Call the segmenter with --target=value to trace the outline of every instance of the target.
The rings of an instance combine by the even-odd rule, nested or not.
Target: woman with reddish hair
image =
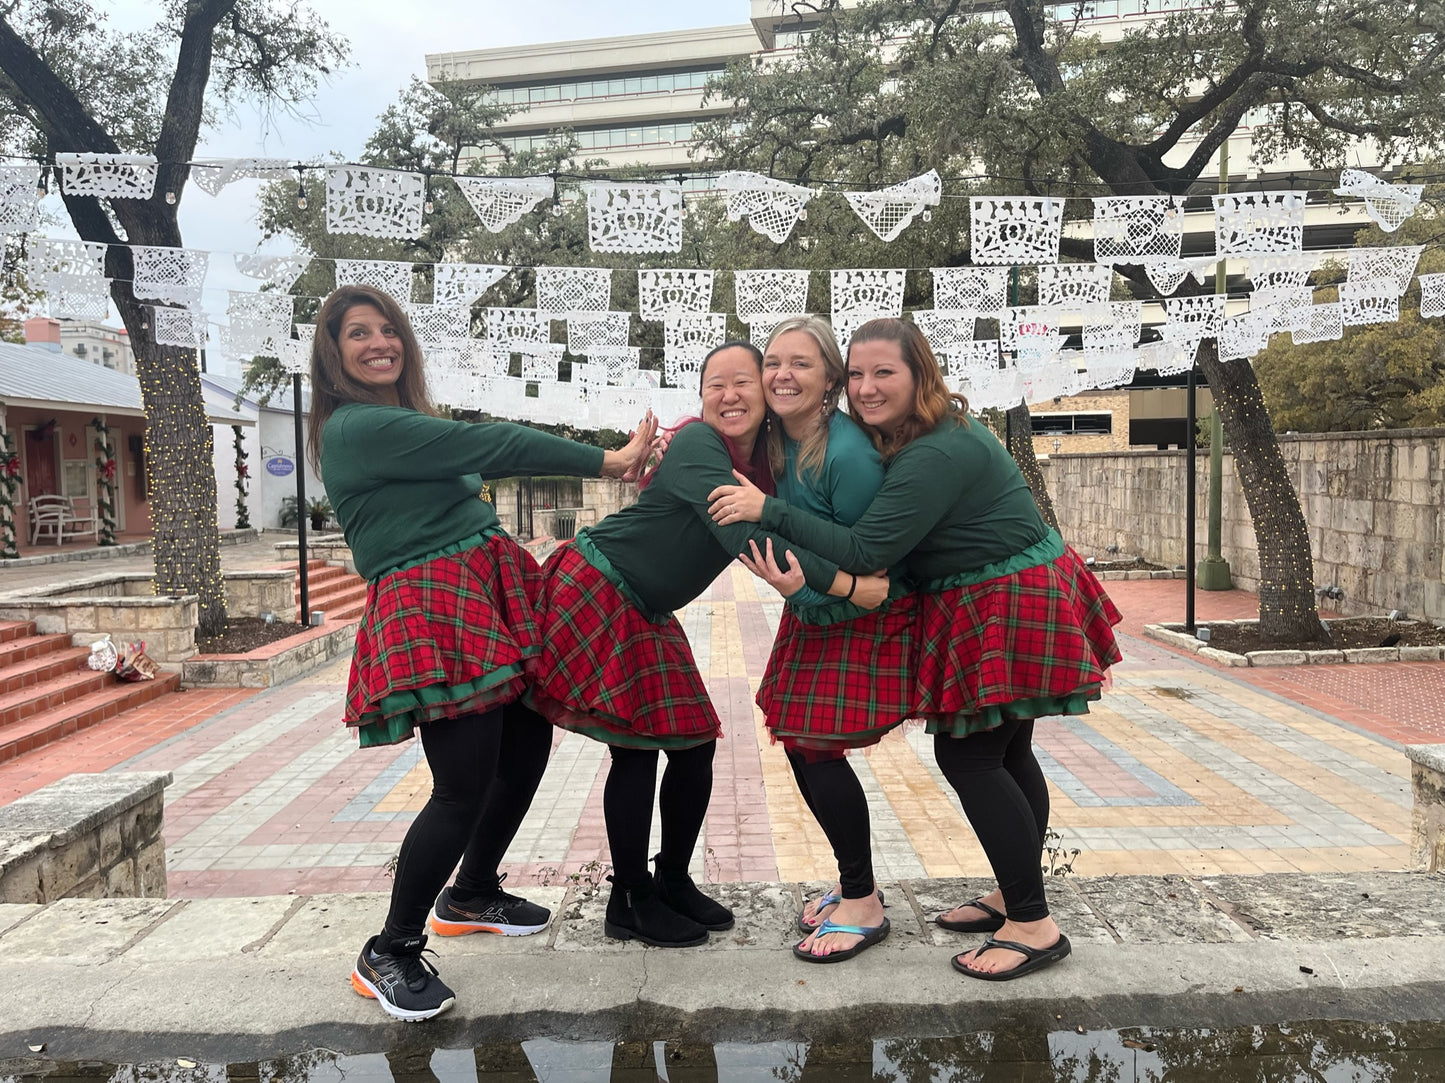
[[[847,369],[850,412],[870,435],[887,468],[883,485],[866,513],[850,528],[815,517],[744,484],[720,487],[712,495],[714,517],[723,524],[754,520],[853,571],[902,564],[921,594],[916,634],[916,714],[928,722],[939,768],[955,790],[998,879],[998,890],[940,917],[945,928],[999,934],[953,959],[953,966],[970,977],[1005,981],[1052,964],[1069,954],[1070,944],[1049,914],[1040,864],[1049,810],[1046,782],[1031,749],[1033,720],[1044,715],[1084,713],[1098,696],[1108,667],[1121,658],[1111,628],[1121,617],[1091,573],[1043,520],[1016,465],[988,427],[968,414],[966,400],[949,392],[925,337],[908,321],[881,318],[862,325],[850,340]]]

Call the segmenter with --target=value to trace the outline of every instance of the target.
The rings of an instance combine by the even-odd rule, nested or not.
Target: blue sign
[[[282,477],[289,475],[295,470],[295,464],[292,459],[282,456],[276,456],[267,460],[265,466],[267,472],[275,476]]]

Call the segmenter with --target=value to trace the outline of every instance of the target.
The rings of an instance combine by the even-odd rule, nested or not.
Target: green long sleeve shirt
[[[836,562],[846,571],[863,573],[902,562],[908,578],[920,583],[972,570],[1016,554],[1046,538],[1048,529],[1017,466],[987,426],[975,417],[960,425],[946,418],[932,431],[907,445],[888,465],[882,487],[866,513],[851,528],[827,521],[774,498],[765,499],[762,525]]]
[[[717,486],[735,484],[731,462],[720,434],[704,423],[692,423],[677,431],[655,476],[637,500],[584,532],[646,609],[654,613],[671,612],[699,596],[735,556],[748,551],[748,540],[756,540],[761,550],[771,536],[777,553],[784,540],[751,523],[718,525],[710,518],[708,495]],[[810,586],[825,593],[836,575],[837,565],[791,545]]]
[[[325,423],[322,435],[321,477],[360,573],[369,580],[483,532],[500,528],[493,506],[479,498],[484,476],[499,477],[553,474],[599,476],[604,452],[511,423],[473,424],[442,419],[404,408],[350,402],[338,408]]]
[[[817,472],[798,469],[800,444],[783,433],[784,468],[776,480],[778,498],[820,517],[849,527],[865,513],[882,484],[884,476],[880,455],[865,433],[842,410],[834,410],[829,419],[828,440],[821,468]],[[828,623],[861,615],[868,611],[845,601],[825,596],[806,586],[788,598],[798,617],[806,623]]]

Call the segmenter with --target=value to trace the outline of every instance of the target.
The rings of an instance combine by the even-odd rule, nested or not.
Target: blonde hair
[[[821,473],[825,460],[831,417],[846,386],[846,366],[829,322],[822,317],[810,315],[788,317],[774,327],[767,341],[764,355],[781,335],[796,331],[806,333],[817,345],[823,363],[824,373],[831,386],[825,390],[822,407],[810,430],[800,442],[796,470],[800,481],[805,470],[815,477]],[[775,477],[784,470],[785,460],[782,428],[770,410],[766,440],[770,467]]]
[[[967,424],[968,401],[963,395],[949,391],[942,377],[942,370],[925,337],[913,323],[895,318],[881,318],[866,322],[854,331],[849,343],[850,356],[853,345],[871,341],[888,341],[898,344],[902,359],[912,373],[915,383],[915,398],[913,410],[892,432],[884,432],[863,421],[855,409],[852,416],[870,436],[885,462],[919,437],[931,431],[946,418],[951,417],[959,424]]]

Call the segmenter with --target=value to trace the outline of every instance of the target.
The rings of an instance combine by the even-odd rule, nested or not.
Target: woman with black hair
[[[538,612],[544,646],[528,698],[553,723],[608,743],[612,759],[604,793],[604,810],[613,868],[605,925],[606,935],[668,948],[696,945],[735,922],[731,911],[698,889],[688,870],[711,796],[713,755],[721,727],[684,633],[671,611],[699,596],[749,541],[768,542],[768,534],[747,523],[720,528],[708,515],[708,493],[738,472],[772,491],[765,447],[759,437],[767,415],[761,383],[762,354],[749,343],[727,343],[708,353],[701,370],[702,416],[674,430],[664,461],[645,479],[638,502],[577,533],[574,543],[560,547],[545,564],[545,588]],[[816,590],[877,606],[888,590],[886,578],[858,580],[808,552],[796,552],[809,583]],[[668,756],[660,790],[661,846],[650,874],[647,856],[659,750]]]

